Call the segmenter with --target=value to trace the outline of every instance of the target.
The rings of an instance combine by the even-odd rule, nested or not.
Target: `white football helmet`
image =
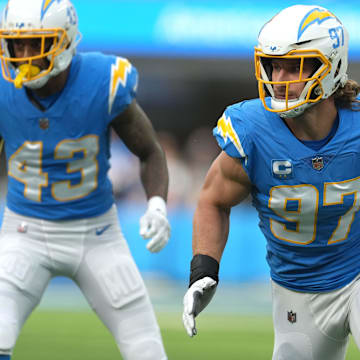
[[[258,38],[258,44],[255,48],[255,70],[258,83],[259,96],[266,110],[278,113],[282,117],[295,117],[303,113],[306,109],[320,101],[327,98],[335,92],[339,86],[344,86],[347,80],[348,50],[348,32],[336,16],[322,6],[294,5],[281,11],[261,28]],[[271,66],[271,59],[280,59],[278,58],[298,59],[300,64],[299,79],[290,81],[272,81]],[[304,58],[318,59],[319,66],[315,72],[306,78],[302,77]],[[302,83],[306,83],[303,90],[298,99],[288,99],[290,83]],[[276,99],[273,89],[274,84],[284,85],[286,89],[285,99]],[[267,95],[271,95],[271,107],[266,104],[265,99]]]
[[[3,12],[1,28],[0,29],[0,55],[3,77],[7,80],[14,83],[16,87],[22,87],[23,84],[28,87],[33,89],[40,88],[46,84],[50,77],[57,75],[68,67],[76,51],[76,47],[82,37],[78,30],[78,18],[74,7],[69,0],[9,0]],[[16,58],[11,44],[14,39],[28,39],[30,38],[41,39],[41,49],[39,55],[20,58]],[[42,58],[47,58],[49,64],[47,69],[41,69],[32,65],[33,61]],[[45,40],[48,45],[49,38],[52,42],[50,46],[45,47]]]

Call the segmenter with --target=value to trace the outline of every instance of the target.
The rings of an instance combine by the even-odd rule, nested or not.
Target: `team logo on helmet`
[[[309,27],[313,24],[316,23],[320,24],[325,21],[332,18],[337,18],[330,11],[318,8],[314,8],[308,13],[305,16],[301,21],[298,33],[298,41],[302,35],[308,27]]]
[[[41,9],[41,18],[42,20],[46,12],[49,8],[52,3],[56,1],[59,2],[62,0],[43,0],[43,3]]]

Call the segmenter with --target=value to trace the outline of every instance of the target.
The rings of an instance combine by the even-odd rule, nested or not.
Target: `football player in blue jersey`
[[[148,200],[148,207],[140,222],[140,235],[148,241],[146,246],[150,252],[159,252],[168,242],[170,231],[166,210],[168,179],[166,159],[150,121],[136,101],[137,71],[127,59],[98,53],[76,53],[76,47],[80,39],[76,11],[69,0],[9,0],[3,14],[0,36],[1,49],[0,56],[3,76],[0,80],[0,136],[4,139],[8,170],[8,193],[0,239],[0,359],[9,359],[19,333],[28,316],[38,304],[51,278],[60,275],[70,277],[78,285],[91,306],[112,334],[125,360],[166,360],[166,356],[160,332],[148,294],[121,230],[107,173],[109,166],[109,141],[112,128],[139,159],[142,183]],[[75,358],[70,353],[64,357]]]
[[[281,11],[262,27],[255,50],[255,66],[260,98],[229,106],[219,120],[214,132],[222,151],[210,168],[200,194],[193,222],[193,258],[191,262],[190,285],[184,297],[183,323],[190,337],[196,334],[195,318],[211,300],[218,282],[219,263],[228,237],[230,209],[251,194],[260,219],[260,227],[267,241],[267,261],[270,268],[273,299],[273,315],[275,339],[273,359],[310,360],[344,360],[350,332],[360,347],[360,140],[359,84],[347,78],[348,50],[348,33],[337,17],[325,8],[318,6],[295,5]]]

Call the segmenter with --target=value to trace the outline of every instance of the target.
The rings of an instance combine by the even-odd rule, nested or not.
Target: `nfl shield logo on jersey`
[[[324,165],[323,157],[319,156],[315,156],[317,157],[312,158],[312,165],[315,170],[319,170],[319,171],[323,169]]]
[[[47,130],[49,127],[49,119],[47,118],[40,118],[39,121],[39,125],[42,130]]]
[[[288,321],[293,324],[294,323],[298,320],[297,319],[296,313],[295,313],[292,311],[288,311],[287,314]]]

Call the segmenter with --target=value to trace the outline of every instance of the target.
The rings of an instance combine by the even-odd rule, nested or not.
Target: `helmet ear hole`
[[[310,97],[308,97],[312,100],[316,99],[321,93],[322,91],[321,87],[318,85],[319,86],[315,86],[311,92]],[[322,65],[322,63],[319,59],[315,58],[313,59],[314,65],[314,70],[310,76],[314,76],[318,71]]]
[[[313,58],[314,65],[313,63],[314,70],[312,74],[310,75],[312,76],[319,70],[322,65],[322,63],[319,59],[315,58]]]
[[[310,97],[311,100],[313,100],[317,98],[321,93],[321,91],[322,91],[320,86],[316,86],[311,92]]]
[[[334,74],[334,78],[336,78],[340,72],[342,60],[340,59],[338,63],[337,67]]]

